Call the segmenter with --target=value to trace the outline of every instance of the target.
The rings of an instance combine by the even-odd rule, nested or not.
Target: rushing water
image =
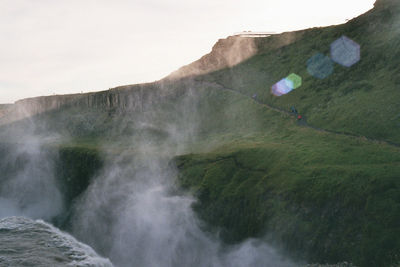
[[[0,266],[8,267],[21,266],[72,266],[87,267],[91,266],[108,267],[113,266],[109,260],[98,256],[90,247],[77,241],[75,238],[40,220],[34,220],[22,217],[8,217],[0,220]]]

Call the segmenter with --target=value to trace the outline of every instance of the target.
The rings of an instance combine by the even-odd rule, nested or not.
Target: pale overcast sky
[[[243,30],[281,32],[342,23],[365,12],[373,7],[374,0],[207,0],[113,0],[0,0],[0,103],[10,103],[22,98],[45,95],[98,91],[121,85],[148,82],[160,79],[178,68],[199,58],[210,51],[216,41]]]

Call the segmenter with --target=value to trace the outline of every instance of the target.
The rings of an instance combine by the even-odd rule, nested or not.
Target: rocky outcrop
[[[57,110],[69,107],[110,109],[124,111],[134,111],[138,112],[146,110],[151,106],[161,101],[181,96],[185,93],[185,88],[184,84],[180,88],[169,86],[167,81],[146,84],[123,86],[104,91],[93,93],[65,95],[44,96],[24,99],[17,101],[12,105],[3,111],[3,116],[0,116],[0,124],[4,124],[45,112]]]
[[[189,77],[208,74],[222,69],[234,67],[234,66],[243,62],[249,59],[257,54],[276,49],[290,44],[300,39],[303,35],[305,31],[299,31],[295,32],[289,32],[271,35],[267,37],[258,37],[256,38],[252,37],[230,36],[225,39],[221,39],[213,46],[212,51],[198,60],[177,70],[165,78],[169,80],[174,80]]]
[[[169,79],[177,79],[190,76],[206,74],[223,68],[231,67],[251,57],[257,53],[257,48],[253,38],[246,38],[235,36],[231,36],[225,39],[220,39],[213,47],[211,52],[198,60],[175,71],[168,76]]]

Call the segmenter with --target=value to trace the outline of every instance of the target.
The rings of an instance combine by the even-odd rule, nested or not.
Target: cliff
[[[175,79],[190,76],[201,75],[222,69],[231,67],[255,55],[258,50],[253,38],[246,38],[234,36],[231,36],[225,39],[220,39],[213,47],[211,52],[198,60],[175,71],[168,76],[169,79]]]
[[[166,100],[184,94],[184,91],[180,88],[165,90],[165,83],[153,83],[151,84],[146,84],[122,86],[107,90],[93,93],[64,95],[44,96],[24,99],[16,101],[13,105],[9,105],[0,111],[0,125],[8,123],[41,113],[68,107],[74,107],[96,109],[98,108],[107,110],[132,111],[143,111],[162,100]]]
[[[247,37],[231,36],[225,39],[221,39],[213,46],[212,51],[196,61],[177,70],[158,82],[138,85],[130,85],[117,87],[109,90],[94,93],[80,94],[47,96],[37,97],[19,100],[13,105],[0,110],[0,124],[6,123],[51,110],[56,110],[66,106],[77,106],[85,108],[98,108],[128,110],[141,110],[143,107],[159,101],[167,95],[175,96],[183,93],[184,89],[179,92],[170,89],[164,90],[169,84],[173,83],[182,78],[209,74],[224,69],[229,69],[257,55],[270,52],[276,53],[280,53],[279,49],[294,43],[302,39],[311,37],[307,33],[313,32],[309,30],[303,30],[301,31],[284,33],[262,38],[251,38]],[[375,8],[367,13],[368,19],[385,20],[399,10],[399,4],[397,0],[378,0],[375,4]],[[361,16],[355,19],[360,22],[365,20],[366,16]],[[374,28],[378,27],[373,23],[369,22]]]
[[[224,39],[219,39],[217,43],[213,46],[212,51],[191,64],[185,65],[165,78],[171,80],[175,80],[181,78],[208,74],[216,71],[233,67],[249,59],[258,54],[278,49],[282,47],[290,44],[300,39],[303,35],[305,31],[292,32],[287,32],[266,37],[250,37],[230,36]]]

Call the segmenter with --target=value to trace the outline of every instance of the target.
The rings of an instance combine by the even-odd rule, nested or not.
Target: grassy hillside
[[[279,138],[277,134],[239,141],[222,147],[210,153],[186,155],[176,158],[176,164],[180,170],[179,181],[184,188],[192,190],[199,200],[194,207],[202,219],[217,227],[226,242],[237,242],[249,237],[269,234],[270,238],[292,254],[312,262],[329,262],[350,261],[359,266],[386,266],[397,261],[400,250],[399,228],[400,208],[400,158],[399,149],[385,144],[376,144],[355,138],[336,136],[324,133],[312,133],[311,129],[299,128],[296,133]]]
[[[380,1],[377,8],[343,25],[314,29],[264,38],[255,39],[258,49],[258,53],[244,62],[231,68],[217,71],[196,79],[216,82],[227,88],[241,92],[249,96],[256,94],[259,100],[288,111],[290,106],[295,106],[299,112],[305,116],[310,124],[317,127],[400,143],[400,82],[399,71],[400,61],[399,57],[400,35],[398,28],[400,24],[400,12],[399,4],[392,1]],[[306,63],[308,59],[318,52],[329,55],[330,44],[343,35],[349,37],[361,45],[361,61],[349,68],[334,63],[333,74],[322,80],[315,78],[308,73]],[[269,92],[272,85],[293,72],[301,76],[303,80],[302,86],[286,95],[277,98]]]
[[[179,181],[184,188],[191,190],[198,196],[199,201],[194,207],[200,217],[215,227],[227,242],[236,242],[250,236],[260,236],[265,234],[294,255],[312,262],[329,262],[350,261],[359,266],[389,266],[400,261],[400,183],[399,147],[391,144],[400,144],[400,93],[398,67],[400,62],[397,56],[400,45],[399,22],[399,4],[393,1],[380,1],[375,9],[343,25],[285,34],[256,40],[259,52],[241,64],[194,78],[198,81],[214,83],[215,87],[230,92],[235,91],[248,98],[256,94],[259,102],[281,111],[287,111],[293,105],[305,117],[308,125],[336,133],[319,132],[314,129],[288,124],[273,128],[286,120],[285,113],[280,113],[282,117],[268,117],[270,128],[265,125],[262,129],[265,133],[252,138],[242,138],[220,147],[210,153],[185,155],[177,158],[176,163],[180,170]],[[307,72],[306,61],[318,51],[329,55],[330,44],[342,35],[350,37],[361,45],[361,61],[348,69],[335,63],[333,75],[321,80],[313,77]],[[293,72],[303,77],[303,86],[282,97],[273,96],[270,92],[271,85]]]

